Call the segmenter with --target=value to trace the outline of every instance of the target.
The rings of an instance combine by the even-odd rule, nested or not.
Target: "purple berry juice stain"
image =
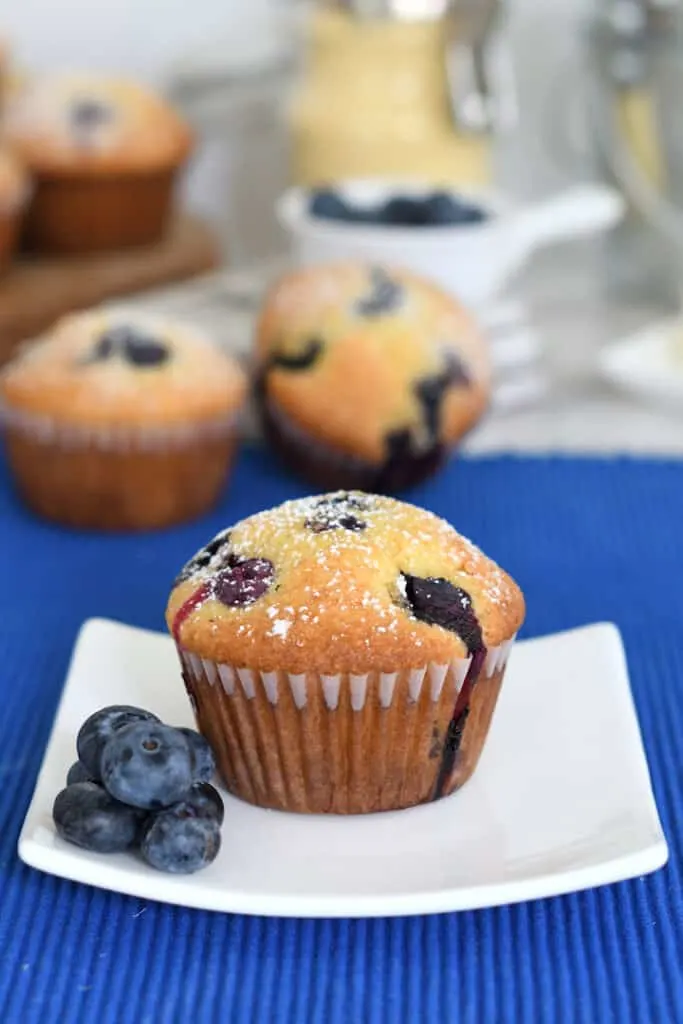
[[[452,774],[467,718],[472,691],[483,668],[487,652],[483,639],[481,627],[473,608],[470,596],[466,591],[441,578],[423,578],[403,574],[406,598],[415,617],[421,621],[444,628],[456,633],[464,643],[471,660],[465,679],[456,700],[452,716],[444,739],[441,762],[432,798],[436,800],[443,796],[447,784]]]

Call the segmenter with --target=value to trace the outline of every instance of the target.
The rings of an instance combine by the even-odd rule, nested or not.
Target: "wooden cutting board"
[[[185,214],[178,219],[164,240],[153,247],[74,258],[21,258],[0,277],[0,363],[6,361],[17,344],[40,333],[60,316],[70,311],[95,305],[105,301],[194,276],[215,268],[221,262],[218,245],[211,231],[200,221]]]

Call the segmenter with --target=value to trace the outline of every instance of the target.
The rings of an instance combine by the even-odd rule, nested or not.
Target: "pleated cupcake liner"
[[[93,427],[66,425],[51,419],[4,407],[0,412],[0,421],[5,429],[9,461],[19,493],[30,508],[43,517],[78,528],[127,530],[157,529],[188,521],[213,508],[228,477],[238,433],[235,416],[226,416],[179,428],[167,427]]]
[[[323,464],[331,462],[340,468],[359,472],[378,472],[380,464],[376,466],[359,456],[353,455],[321,441],[302,428],[277,405],[271,400],[267,400],[268,415],[272,418],[273,425],[281,434],[283,439],[295,446],[297,450],[302,447],[308,456],[320,460]]]
[[[88,426],[62,423],[50,417],[18,409],[6,403],[0,403],[0,424],[20,433],[36,443],[54,445],[67,450],[91,448],[100,451],[128,452],[133,451],[148,451],[157,452],[169,448],[176,449],[211,440],[220,439],[232,433],[237,425],[238,416],[233,413],[189,424],[150,426]]]
[[[407,807],[433,799],[451,720],[472,659],[456,659],[446,664],[428,663],[418,668],[362,673],[293,673],[282,670],[265,671],[213,661],[178,647],[183,676],[199,727],[213,747],[224,783],[232,794],[260,806],[307,813],[363,813]],[[485,663],[472,691],[452,772],[440,795],[446,795],[464,783],[474,769],[486,736],[515,637],[487,652]]]
[[[387,458],[383,461],[374,463],[320,441],[302,428],[275,403],[261,395],[259,402],[261,418],[267,438],[283,458],[298,472],[323,489],[356,489],[386,493],[399,491],[432,475],[443,463],[450,449],[440,442],[421,450],[410,451],[396,460]]]

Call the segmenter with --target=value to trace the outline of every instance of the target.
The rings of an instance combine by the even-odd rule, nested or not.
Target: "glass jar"
[[[407,0],[349,0],[318,5],[312,12],[301,78],[290,111],[293,177],[297,183],[310,184],[357,177],[418,178],[428,181],[480,185],[488,182],[491,175],[491,133],[488,52],[493,39],[498,3],[492,0]]]

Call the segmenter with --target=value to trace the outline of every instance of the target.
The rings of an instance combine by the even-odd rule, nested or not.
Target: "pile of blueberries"
[[[396,195],[375,206],[355,205],[332,188],[317,188],[310,193],[309,211],[312,216],[323,219],[360,224],[369,224],[398,227],[436,227],[472,225],[482,223],[488,219],[488,214],[482,207],[453,193],[442,191],[434,191],[423,196]]]
[[[176,874],[191,873],[209,865],[219,853],[224,809],[220,794],[209,784],[215,769],[213,753],[201,735],[191,729],[166,726],[150,711],[130,706],[110,706],[96,712],[85,721],[77,736],[78,759],[67,773],[66,786],[56,797],[52,813],[59,836],[87,850],[109,854],[137,849],[145,861],[154,868]]]

